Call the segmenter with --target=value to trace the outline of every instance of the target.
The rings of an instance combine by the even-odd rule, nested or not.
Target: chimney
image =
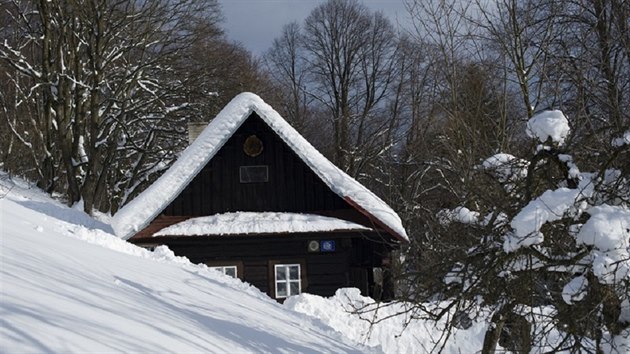
[[[188,128],[189,146],[196,139],[207,126],[209,122],[188,122]]]

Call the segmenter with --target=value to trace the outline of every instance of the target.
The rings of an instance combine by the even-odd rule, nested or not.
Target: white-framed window
[[[236,265],[233,265],[229,266],[213,266],[209,268],[219,271],[220,272],[221,272],[226,275],[230,276],[234,278],[237,278],[238,274]]]
[[[300,264],[274,264],[275,282],[275,292],[276,298],[285,298],[289,296],[296,295],[301,293],[301,269]]]

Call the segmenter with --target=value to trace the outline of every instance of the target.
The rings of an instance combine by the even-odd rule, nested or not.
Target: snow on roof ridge
[[[398,215],[380,198],[329,161],[280,116],[276,111],[258,96],[252,93],[245,92],[238,95],[212,120],[199,136],[180,156],[170,168],[149,187],[116,213],[112,219],[112,227],[119,237],[127,239],[145,227],[167,206],[175,199],[250,115],[254,110],[280,137],[322,180],[334,192],[343,198],[349,199],[360,206],[373,218],[395,233],[398,238],[409,241],[406,232]]]

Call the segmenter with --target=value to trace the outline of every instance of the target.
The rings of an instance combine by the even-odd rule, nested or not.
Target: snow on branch
[[[563,145],[570,131],[568,120],[561,110],[550,110],[548,111],[544,111],[532,117],[527,123],[527,127],[526,131],[528,136],[532,138],[537,138],[542,143],[546,143],[550,138],[552,142]]]
[[[504,251],[508,253],[518,250],[520,248],[542,243],[544,240],[544,236],[540,230],[544,224],[562,219],[569,213],[580,214],[586,206],[579,202],[591,196],[593,192],[593,185],[590,179],[584,178],[578,189],[564,188],[559,188],[555,190],[547,190],[542,195],[528,203],[512,220],[510,224],[514,232],[505,236]]]
[[[613,284],[622,279],[626,279],[630,278],[630,210],[625,206],[614,206],[605,204],[590,208],[587,212],[591,216],[585,224],[581,227],[579,232],[576,236],[576,241],[578,245],[582,245],[593,246],[590,259],[593,265],[593,272],[602,283]]]
[[[621,147],[625,145],[629,145],[630,147],[630,130],[629,130],[625,132],[622,137],[617,138],[613,139],[612,144],[612,146],[617,148]]]

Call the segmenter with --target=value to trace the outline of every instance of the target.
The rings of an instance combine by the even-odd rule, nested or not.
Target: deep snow
[[[303,294],[288,298],[285,302],[285,306],[297,311],[319,318],[324,322],[355,341],[373,346],[380,345],[385,353],[396,354],[408,354],[437,352],[444,345],[442,353],[475,353],[480,351],[487,325],[484,321],[472,321],[472,326],[466,330],[460,330],[454,329],[449,339],[444,335],[445,319],[437,322],[417,318],[424,315],[417,307],[413,308],[408,303],[393,303],[379,304],[369,297],[361,296],[359,290],[355,288],[339,289],[332,298],[324,298],[309,294]],[[437,302],[434,306],[441,306]],[[372,322],[376,323],[371,327]]]
[[[305,294],[287,299],[283,307],[255,288],[200,265],[193,265],[186,258],[176,257],[165,247],[159,247],[152,253],[113,236],[109,225],[95,220],[80,211],[63,206],[37,190],[13,185],[0,170],[0,353],[36,352],[41,353],[139,352],[145,353],[218,352],[318,353],[369,352],[404,353],[425,353],[444,343],[444,353],[466,353],[480,351],[487,324],[484,320],[489,314],[481,315],[468,330],[456,330],[446,343],[441,335],[445,323],[423,320],[413,311],[393,316],[410,308],[404,303],[393,304],[359,316],[348,311],[376,306],[371,298],[360,296],[357,289],[340,289],[332,299]],[[563,293],[567,302],[579,301],[583,286],[577,279],[568,284]],[[595,251],[603,253],[606,244],[594,242],[588,225],[581,236],[581,242],[595,245]],[[630,347],[627,331],[615,338],[615,352],[621,352]],[[614,226],[601,217],[613,215],[603,208],[589,211],[597,223]],[[560,338],[554,328],[537,352],[542,352]],[[630,307],[625,299],[622,318],[630,319]],[[609,235],[616,235],[627,231],[616,228]],[[538,309],[544,322],[544,313],[554,309]],[[369,319],[381,320],[371,328]],[[424,306],[443,306],[438,303]]]
[[[52,201],[35,190],[25,190],[17,185],[0,200],[1,249],[0,288],[0,353],[42,353],[137,352],[148,353],[219,352],[245,353],[250,352],[287,353],[304,352],[368,352],[376,350],[354,344],[318,321],[286,309],[254,288],[202,266],[194,265],[162,246],[153,253],[132,245],[112,235],[108,225],[98,222],[79,211],[71,209]],[[1,187],[1,198],[9,188]]]
[[[0,171],[0,229],[2,258],[0,300],[0,353],[36,352],[41,353],[138,352],[147,353],[189,352],[326,353],[362,352],[413,353],[428,352],[441,337],[441,324],[418,320],[407,323],[410,317],[402,315],[379,323],[372,328],[364,318],[383,317],[401,309],[402,304],[382,309],[376,314],[360,315],[349,313],[356,307],[373,304],[373,300],[358,294],[358,289],[341,289],[336,296],[329,299],[307,294],[289,298],[283,307],[253,287],[203,266],[191,264],[186,258],[177,257],[167,248],[162,246],[151,252],[133,245],[113,235],[109,225],[50,199],[47,195],[18,181],[16,185]],[[477,322],[470,331],[462,331],[450,340],[445,351],[455,353],[479,350],[486,324]]]

